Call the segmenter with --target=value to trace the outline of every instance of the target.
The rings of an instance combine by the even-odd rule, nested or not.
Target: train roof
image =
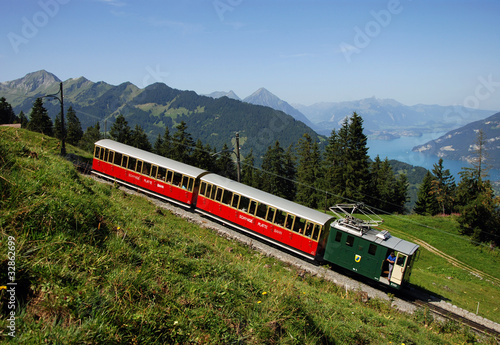
[[[103,139],[96,142],[95,145],[97,145],[141,160],[181,173],[188,176],[196,178],[205,173],[208,173],[208,171],[195,167],[167,158],[121,143],[108,139]]]
[[[216,174],[211,173],[202,177],[200,181],[205,181],[209,183],[217,185],[225,189],[239,194],[281,210],[290,213],[294,214],[302,218],[321,224],[325,224],[334,217],[332,216],[304,206],[260,190],[221,176]]]
[[[360,232],[349,228],[343,225],[337,221],[331,226],[342,231],[347,232],[354,235],[362,238],[366,240],[383,246],[398,252],[401,252],[407,255],[413,255],[419,247],[419,245],[402,239],[397,237],[390,236],[386,230],[382,232],[372,228],[366,231]]]

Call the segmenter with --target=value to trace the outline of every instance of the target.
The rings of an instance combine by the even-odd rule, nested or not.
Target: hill
[[[357,292],[347,292],[342,288],[258,253],[236,242],[222,238],[209,229],[192,224],[149,202],[145,197],[128,195],[115,186],[100,183],[78,174],[72,164],[58,155],[57,140],[21,129],[0,128],[0,152],[3,163],[0,167],[0,216],[1,241],[0,282],[7,282],[9,238],[15,243],[15,279],[16,283],[15,338],[9,339],[20,344],[51,343],[142,343],[153,344],[176,343],[280,343],[411,344],[461,343],[483,341],[467,329],[453,323],[439,323],[425,312],[404,315],[390,306],[390,301],[371,299],[365,302]],[[447,284],[451,302],[455,303],[455,294],[475,300],[497,295],[487,283],[449,266],[433,257],[432,253],[424,252],[414,275],[434,282]],[[461,255],[469,255],[471,265],[496,265],[499,257],[460,245]],[[0,288],[0,297],[3,315],[0,319],[1,337],[8,337],[9,291]],[[498,306],[493,298],[480,304],[485,311]],[[86,155],[68,144],[68,152],[75,156]],[[440,235],[427,229],[426,236]],[[398,221],[406,222],[408,218],[396,217]],[[453,282],[445,277],[453,274]]]
[[[360,100],[340,102],[326,102],[318,103],[308,106],[293,104],[296,108],[304,114],[317,126],[322,128],[321,134],[328,135],[333,128],[338,129],[345,117],[351,115],[355,110],[363,119],[365,128],[368,134],[373,137],[388,138],[393,139],[402,136],[419,136],[423,133],[430,132],[443,132],[460,127],[474,121],[482,119],[492,114],[492,111],[467,108],[460,106],[418,105],[408,106],[392,99],[380,99],[373,97]]]
[[[493,168],[500,169],[500,112],[482,120],[476,121],[454,130],[448,132],[439,138],[413,148],[412,150],[423,153],[437,156],[445,159],[456,160],[461,160],[471,162],[477,157],[475,153],[477,148],[478,132],[482,130],[485,141],[485,149],[486,159],[485,164]]]
[[[102,82],[95,83],[82,77],[63,81],[65,108],[73,107],[84,129],[100,121],[101,129],[109,129],[119,114],[123,115],[132,128],[137,124],[145,130],[151,142],[155,140],[158,134],[164,135],[166,125],[171,128],[182,121],[187,123],[189,131],[195,140],[200,139],[203,143],[219,149],[226,143],[230,146],[236,132],[240,133],[241,152],[243,156],[253,149],[255,157],[261,157],[268,147],[278,140],[284,148],[295,143],[307,132],[316,142],[325,143],[325,138],[320,136],[303,123],[284,113],[265,106],[259,106],[224,97],[215,99],[211,97],[201,96],[192,91],[185,91],[174,89],[162,83],[153,84],[141,89],[128,82],[115,86]],[[0,95],[6,98],[17,115],[21,111],[28,115],[36,98],[58,93],[60,80],[51,73],[44,71],[37,71],[17,80],[0,83]],[[44,103],[52,120],[60,112],[59,102],[46,100]]]

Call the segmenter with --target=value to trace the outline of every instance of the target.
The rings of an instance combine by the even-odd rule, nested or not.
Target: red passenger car
[[[333,217],[273,195],[234,181],[214,174],[208,174],[200,178],[200,188],[196,206],[198,211],[232,225],[242,230],[264,239],[310,259],[321,258],[323,253],[331,222]]]
[[[185,206],[191,205],[195,202],[197,181],[202,175],[209,173],[204,170],[182,163],[108,139],[104,139],[95,143],[93,166],[93,173],[109,179],[117,180],[121,183]]]

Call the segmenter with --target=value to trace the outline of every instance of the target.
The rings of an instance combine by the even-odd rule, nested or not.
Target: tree
[[[21,128],[27,128],[28,126],[28,122],[29,122],[27,117],[26,116],[22,110],[19,114],[19,120],[21,124]]]
[[[292,152],[294,146],[290,145],[285,152],[284,156],[284,160],[285,176],[287,178],[284,182],[284,198],[291,201],[295,200],[296,194],[296,187],[295,180],[297,171],[296,169],[295,158]]]
[[[167,126],[164,133],[163,137],[158,136],[154,146],[154,151],[155,153],[164,157],[171,158],[172,156],[172,139],[170,135],[169,127]]]
[[[61,117],[61,113],[58,113],[54,120],[54,129],[53,131],[54,137],[60,140],[62,140],[62,136],[61,123],[62,125]],[[66,125],[65,128],[66,130]]]
[[[286,193],[286,186],[285,182],[286,174],[284,150],[280,145],[279,141],[276,141],[274,146],[269,146],[263,158],[262,167],[265,178],[262,180],[261,189],[276,196],[284,197]]]
[[[254,166],[255,160],[253,153],[253,150],[251,149],[248,155],[245,156],[242,162],[241,177],[241,182],[249,186],[257,188],[260,179],[256,177],[260,175]]]
[[[418,214],[425,215],[436,215],[439,211],[439,206],[436,199],[434,194],[432,192],[432,183],[434,176],[428,171],[424,178],[419,188],[417,201],[414,208],[414,212]]]
[[[131,141],[131,130],[125,118],[121,113],[117,117],[110,130],[110,135],[112,139],[121,143],[129,145]]]
[[[190,165],[191,153],[194,146],[194,142],[191,136],[187,131],[187,125],[185,121],[181,121],[176,127],[176,131],[173,136],[173,143],[172,148],[171,157],[176,160]]]
[[[344,153],[347,146],[348,123],[348,119],[345,118],[341,128],[338,133],[333,129],[328,139],[328,143],[325,150],[325,156],[323,168],[325,176],[324,181],[324,189],[328,192],[334,195],[333,200],[330,202],[334,204],[342,202],[345,195],[345,176],[344,172],[346,163]]]
[[[394,188],[394,195],[392,201],[393,208],[391,208],[391,212],[405,213],[407,211],[405,205],[408,200],[408,194],[409,182],[406,174],[402,173],[397,176],[396,181]]]
[[[46,135],[53,136],[53,125],[51,120],[46,110],[43,105],[43,102],[41,98],[37,98],[35,101],[30,114],[30,119],[28,125],[28,129],[32,131],[38,132]]]
[[[296,201],[306,206],[313,208],[317,208],[321,197],[316,191],[321,179],[321,164],[318,144],[312,142],[311,136],[306,132],[299,141],[297,146],[298,155],[297,176],[298,184],[297,188]]]
[[[454,196],[456,185],[453,177],[448,169],[444,169],[443,164],[443,160],[444,159],[440,158],[437,164],[434,164],[432,172],[434,176],[432,183],[431,193],[434,195],[439,205],[440,209],[443,214],[449,214],[453,211],[454,203]]]
[[[13,110],[11,105],[6,101],[5,97],[1,97],[0,100],[0,124],[10,124],[14,123],[18,121],[18,119]]]
[[[77,145],[83,136],[83,132],[80,121],[76,115],[74,109],[70,106],[67,112],[66,117],[67,128],[66,143],[73,145]]]
[[[216,171],[217,173],[230,179],[236,180],[237,173],[235,164],[231,158],[231,149],[230,151],[226,142],[223,146],[222,151],[218,155],[216,162]]]
[[[94,126],[91,126],[87,128],[82,137],[82,138],[79,143],[78,146],[85,150],[89,152],[93,152],[95,142],[103,138],[100,132],[100,125],[98,121]]]
[[[131,131],[130,138],[130,145],[143,150],[151,152],[152,151],[152,147],[148,139],[147,135],[143,129],[140,125],[136,124],[134,129]]]
[[[369,172],[369,160],[367,142],[367,138],[363,132],[362,119],[355,111],[350,119],[348,136],[347,139],[347,149],[345,153],[346,157],[345,180],[346,195],[351,199],[364,202],[366,199],[366,194],[368,189],[370,177]]]
[[[193,152],[192,159],[194,165],[204,170],[213,171],[214,165],[213,163],[214,159],[211,155],[211,151],[210,146],[204,147],[202,142],[199,138],[196,143],[195,148]]]

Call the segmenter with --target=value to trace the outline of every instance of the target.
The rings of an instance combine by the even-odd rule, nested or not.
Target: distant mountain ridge
[[[258,161],[268,148],[277,141],[284,147],[297,143],[304,133],[308,133],[314,140],[322,145],[326,142],[326,138],[320,136],[303,123],[284,113],[265,106],[255,105],[225,97],[215,99],[211,97],[201,96],[192,91],[185,91],[174,89],[162,83],[156,83],[141,89],[128,81],[116,86],[101,82],[93,82],[83,77],[69,79],[63,82],[65,110],[72,106],[80,120],[83,129],[100,122],[101,130],[109,130],[118,115],[122,113],[132,129],[138,124],[143,128],[153,144],[158,135],[163,135],[166,127],[172,128],[181,121],[185,121],[194,140],[200,139],[204,143],[220,150],[225,143],[232,147],[235,133],[239,131],[241,151],[244,157],[251,149]],[[36,71],[13,81],[0,83],[0,97],[5,97],[17,115],[21,110],[28,116],[36,98],[58,93],[60,79],[46,71]],[[52,119],[60,112],[60,103],[56,100],[44,99],[44,105]]]
[[[485,164],[500,170],[500,112],[482,120],[476,121],[460,128],[448,132],[439,138],[413,148],[413,151],[425,153],[452,160],[461,160],[471,162],[476,156],[478,130],[482,130],[485,139],[485,153],[487,158]]]
[[[369,135],[383,139],[391,139],[403,136],[418,136],[426,132],[443,132],[466,125],[471,122],[483,119],[491,115],[495,111],[473,109],[460,106],[419,105],[407,106],[393,99],[380,99],[373,97],[360,100],[341,102],[324,102],[306,106],[298,104],[293,104],[296,108],[308,117],[314,124],[322,129],[319,133],[329,135],[333,129],[338,129],[346,116],[350,116],[355,110],[363,119],[365,129]]]

